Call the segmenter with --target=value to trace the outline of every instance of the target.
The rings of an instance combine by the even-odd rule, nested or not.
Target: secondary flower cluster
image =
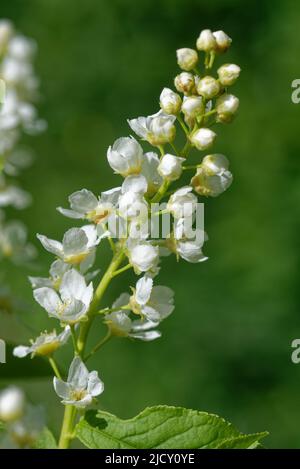
[[[11,449],[28,448],[32,448],[44,427],[45,423],[43,410],[38,406],[33,406],[27,402],[23,391],[18,387],[14,386],[10,386],[0,392],[0,421],[4,426],[5,432],[1,432],[0,443],[0,448]]]
[[[155,284],[162,257],[171,254],[192,263],[198,263],[207,259],[202,252],[203,243],[208,238],[203,231],[188,236],[184,228],[187,217],[194,222],[198,201],[198,195],[216,197],[230,186],[232,179],[227,158],[220,154],[205,155],[200,163],[186,164],[192,150],[206,150],[215,142],[216,134],[211,128],[214,124],[231,122],[238,108],[238,99],[227,92],[227,88],[234,84],[240,72],[239,66],[232,64],[224,64],[218,70],[216,79],[210,73],[216,56],[228,49],[232,40],[222,31],[203,30],[197,41],[197,50],[185,48],[177,51],[178,64],[183,71],[174,79],[177,92],[165,87],[160,96],[160,110],[153,115],[129,120],[129,125],[138,137],[154,147],[152,151],[144,152],[140,142],[132,136],[120,137],[107,150],[107,160],[114,172],[123,178],[121,184],[98,195],[86,189],[79,190],[69,196],[69,208],[57,208],[64,216],[85,222],[83,226],[70,228],[64,235],[62,241],[53,240],[43,235],[37,235],[44,248],[56,257],[50,268],[49,277],[30,277],[36,300],[51,318],[58,320],[62,328],[60,332],[44,333],[29,346],[18,346],[14,352],[16,356],[22,357],[30,353],[51,356],[72,334],[75,355],[69,370],[68,378],[64,382],[58,374],[54,379],[54,386],[63,403],[82,408],[91,404],[96,396],[103,392],[103,385],[95,371],[89,373],[84,363],[94,353],[111,337],[123,337],[150,341],[162,336],[157,327],[174,311],[174,293],[170,288]],[[111,280],[131,268],[138,278],[130,292],[125,292],[110,306],[99,309],[104,293]],[[163,201],[165,209],[157,211],[158,218],[167,213],[172,221],[170,230],[165,237],[152,238],[149,220],[153,205]],[[99,270],[93,270],[97,249],[107,240],[112,250],[112,261],[96,286],[92,282],[98,275]],[[107,336],[86,355],[85,350],[87,333],[95,317],[100,317],[107,329]],[[180,126],[186,141],[183,149],[177,150],[176,133],[176,123]],[[196,171],[188,184],[179,184],[182,173],[189,170]],[[201,53],[204,59],[200,67]]]
[[[29,151],[19,145],[23,133],[30,134],[35,134],[44,129],[46,123],[38,118],[36,109],[33,104],[38,96],[38,80],[33,69],[33,61],[36,50],[36,45],[34,41],[16,32],[10,20],[0,20],[0,78],[5,87],[5,92],[0,110],[0,208],[11,206],[17,209],[27,208],[31,201],[31,196],[19,187],[13,180],[22,170],[30,165],[32,157]],[[19,221],[5,222],[3,210],[0,215],[1,228],[0,233],[0,258],[7,257],[16,262],[20,262],[32,258],[34,251],[33,247],[27,243],[27,232],[25,226]]]

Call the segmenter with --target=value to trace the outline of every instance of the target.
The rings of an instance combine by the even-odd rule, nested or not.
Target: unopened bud
[[[220,83],[225,87],[230,86],[234,84],[238,78],[241,70],[239,66],[234,64],[224,64],[219,68],[217,72],[218,74]]]
[[[191,139],[191,143],[199,150],[204,150],[210,147],[213,143],[216,137],[216,133],[211,130],[207,128],[201,128],[195,132],[192,136]]]
[[[175,77],[174,83],[177,90],[178,91],[185,94],[190,94],[194,91],[195,85],[195,81],[194,77],[191,73],[185,72],[181,73]]]
[[[182,164],[184,160],[184,158],[178,157],[171,154],[165,154],[162,158],[160,163],[158,167],[158,172],[162,177],[171,181],[177,180],[181,175],[182,171]]]
[[[206,99],[210,100],[211,99],[218,95],[220,91],[220,85],[218,81],[214,78],[210,76],[206,76],[199,80],[199,81],[197,85],[197,92]]]
[[[213,34],[211,30],[207,29],[206,29],[202,31],[201,32],[197,40],[196,45],[197,49],[201,51],[208,52],[214,51],[217,47],[217,44],[216,39]]]
[[[182,48],[177,50],[177,62],[179,66],[182,70],[189,71],[193,69],[197,64],[198,60],[198,55],[196,50],[188,48]]]
[[[205,111],[205,105],[204,105],[202,97],[196,96],[189,96],[191,97],[186,97],[183,102],[181,109],[185,116],[185,117],[190,118],[194,118],[204,113]]]
[[[216,41],[216,50],[218,53],[222,53],[226,52],[229,47],[230,47],[232,40],[224,31],[220,30],[215,32],[214,31],[213,35]]]
[[[228,169],[229,163],[226,157],[221,154],[214,154],[212,155],[207,155],[203,160],[197,171],[196,175],[191,179],[191,184],[196,192],[201,195],[215,197],[219,195],[227,189],[231,185],[233,178],[231,173]]]
[[[239,100],[236,96],[229,94],[223,94],[222,96],[218,98],[216,102],[217,120],[220,122],[226,123],[230,123],[233,119],[235,115],[237,112],[239,105]]]
[[[163,111],[167,114],[177,115],[180,110],[181,106],[181,97],[170,89],[168,88],[164,88],[160,96],[160,106]]]
[[[7,422],[10,422],[18,419],[22,416],[24,412],[25,402],[25,397],[23,392],[19,387],[11,386],[4,390],[0,394],[0,420]]]

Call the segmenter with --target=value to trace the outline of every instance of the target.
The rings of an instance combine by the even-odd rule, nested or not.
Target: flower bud
[[[224,64],[219,68],[217,72],[218,74],[220,83],[225,87],[230,86],[234,84],[238,78],[241,70],[239,66],[234,64]]]
[[[217,99],[216,104],[217,116],[217,120],[220,122],[226,123],[230,123],[233,119],[238,109],[239,105],[239,100],[236,96],[229,94],[223,94],[222,96]]]
[[[203,160],[197,171],[196,175],[191,179],[191,184],[196,192],[201,195],[215,197],[219,195],[227,189],[231,185],[233,178],[231,173],[228,169],[229,163],[226,157],[221,154],[214,154],[212,155],[207,155]]]
[[[146,272],[156,268],[159,260],[159,251],[157,246],[152,246],[149,242],[145,241],[138,244],[134,244],[128,248],[128,254],[129,260],[133,267],[135,272],[139,274],[142,272]]]
[[[218,81],[214,78],[210,76],[205,76],[204,78],[200,79],[197,85],[197,90],[198,94],[202,96],[206,99],[209,100],[213,98],[219,94],[220,90],[220,85]]]
[[[229,47],[230,47],[232,40],[224,31],[220,30],[215,32],[214,31],[213,35],[216,41],[216,45],[217,45],[216,50],[219,54],[220,53],[226,52]]]
[[[180,110],[181,106],[181,97],[170,89],[168,88],[164,88],[160,96],[160,106],[163,111],[167,114],[177,115]]]
[[[131,174],[136,174],[140,173],[142,165],[143,153],[142,147],[140,145],[133,137],[121,137],[115,141],[112,147],[110,146],[107,152],[107,158],[110,165],[115,172],[125,177]]]
[[[214,51],[217,47],[217,44],[216,39],[213,34],[211,30],[207,29],[203,30],[202,30],[197,40],[196,45],[197,49],[201,51],[208,52]]]
[[[198,56],[197,52],[193,49],[187,48],[181,48],[176,51],[177,57],[177,62],[179,66],[182,70],[189,71],[193,69],[197,64],[198,60]]]
[[[193,91],[195,87],[195,81],[194,76],[190,73],[187,72],[183,72],[181,73],[175,77],[174,83],[177,90],[178,91],[185,94],[191,94]]]
[[[193,134],[191,138],[191,143],[199,150],[204,150],[206,149],[212,145],[216,137],[216,133],[211,130],[207,128],[201,128],[194,133]]]
[[[194,118],[204,113],[205,111],[205,105],[204,105],[202,97],[196,96],[189,96],[191,97],[186,97],[183,102],[181,110],[187,118]]]
[[[158,167],[158,172],[162,177],[171,181],[177,180],[181,175],[182,171],[182,163],[184,160],[184,158],[178,157],[171,154],[165,154],[162,158]]]
[[[21,389],[14,386],[11,386],[4,390],[0,394],[0,420],[6,422],[10,422],[19,419],[23,415],[25,406],[25,397],[23,392]]]

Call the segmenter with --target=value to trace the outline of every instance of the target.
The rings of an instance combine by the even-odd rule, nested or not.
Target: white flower
[[[194,77],[191,73],[185,72],[181,73],[175,77],[174,83],[177,90],[177,91],[181,92],[185,94],[190,94],[194,91],[195,87],[195,81]]]
[[[231,122],[237,112],[237,111],[239,107],[239,100],[236,96],[229,94],[224,94],[218,98],[216,102],[217,118],[219,122],[227,123]]]
[[[225,87],[233,85],[239,77],[241,70],[239,66],[235,64],[224,64],[219,68],[217,72],[218,74],[220,83]]]
[[[0,442],[0,448],[11,449],[19,449],[32,448],[45,426],[45,422],[44,409],[40,406],[33,406],[27,403],[26,402],[26,407],[23,415],[18,419],[8,424],[4,435]]]
[[[197,64],[198,60],[198,56],[197,52],[193,49],[187,48],[181,48],[176,51],[177,57],[177,62],[179,66],[182,70],[189,71],[194,69]]]
[[[10,221],[5,224],[0,225],[0,258],[3,256],[9,258],[17,264],[19,263],[23,263],[34,258],[36,254],[36,250],[34,246],[27,241],[27,230],[25,226],[21,222],[17,221]]]
[[[25,408],[25,397],[23,391],[19,388],[15,386],[11,386],[1,391],[0,396],[0,420],[7,422],[11,422],[21,418],[24,412]]]
[[[147,190],[146,194],[150,197],[155,194],[158,189],[161,185],[163,180],[161,176],[159,175],[158,171],[158,167],[160,160],[157,154],[153,152],[146,152],[144,156],[142,167],[142,175],[146,178],[147,182]]]
[[[68,199],[70,204],[71,210],[58,207],[58,211],[69,218],[82,219],[86,219],[96,224],[105,222],[114,209],[121,191],[119,187],[101,193],[101,196],[97,198],[91,191],[84,189],[77,191],[70,195]]]
[[[37,48],[36,44],[33,40],[29,39],[24,36],[19,35],[12,38],[9,43],[7,53],[8,55],[16,60],[25,62],[31,60]]]
[[[55,391],[62,400],[61,402],[66,405],[72,405],[78,408],[85,408],[91,405],[95,397],[103,393],[104,389],[104,383],[99,379],[97,371],[89,372],[85,365],[79,357],[75,357],[71,363],[68,375],[67,382],[61,380],[55,377],[53,381]]]
[[[134,269],[135,273],[139,274],[142,272],[156,272],[157,266],[159,259],[159,252],[158,247],[151,245],[150,242],[145,241],[137,242],[133,242],[132,240],[128,240],[128,254],[129,260],[132,265]]]
[[[136,134],[143,139],[148,141],[151,144],[155,146],[159,146],[173,141],[175,137],[176,131],[174,124],[177,116],[169,115],[160,110],[159,112],[153,115],[146,117],[141,117],[134,119],[128,120],[129,125]]]
[[[13,355],[17,357],[22,358],[30,354],[32,357],[36,355],[40,355],[45,356],[50,355],[55,352],[58,348],[66,343],[69,338],[71,333],[70,326],[66,326],[64,330],[58,335],[55,330],[51,333],[43,333],[33,341],[30,346],[19,346],[15,347],[13,351]]]
[[[207,52],[211,52],[215,50],[217,48],[217,44],[216,39],[211,30],[207,29],[203,30],[202,30],[197,40],[196,45],[197,49],[201,51]]]
[[[170,181],[174,181],[176,180],[181,176],[182,172],[182,164],[185,160],[184,158],[175,156],[171,154],[164,154],[158,166],[158,173],[164,178]]]
[[[216,50],[219,54],[220,53],[226,52],[229,47],[230,47],[232,40],[224,31],[220,30],[215,32],[214,31],[213,35],[216,41],[216,45],[217,45]]]
[[[197,198],[192,192],[192,187],[188,186],[184,186],[176,191],[171,196],[167,204],[167,210],[171,212],[174,218],[180,219],[178,218],[191,217],[196,209],[197,202]]]
[[[30,276],[28,277],[31,284],[32,288],[48,287],[52,288],[56,290],[59,288],[64,273],[71,269],[71,265],[64,263],[62,260],[58,259],[51,264],[49,272],[50,276],[46,278],[42,277],[34,277]]]
[[[194,146],[199,150],[204,150],[211,146],[213,143],[216,137],[216,133],[211,130],[207,128],[201,128],[196,131],[196,132],[192,134],[191,141]]]
[[[203,253],[202,250],[203,242],[196,240],[198,239],[192,240],[188,240],[182,239],[184,240],[178,240],[176,244],[176,251],[179,256],[185,260],[191,263],[197,263],[205,261],[208,259]]]
[[[158,171],[159,173],[162,177],[171,181],[177,180],[181,175],[182,173],[182,164],[185,160],[185,158],[180,157],[170,154],[165,154],[162,158],[158,167]]]
[[[84,262],[88,262],[95,253],[95,247],[100,243],[100,237],[98,237],[96,229],[93,225],[89,225],[79,228],[70,228],[64,235],[62,242],[50,239],[43,235],[38,234],[37,236],[45,249],[58,257],[67,263],[76,265]],[[107,235],[105,232],[103,236]]]
[[[84,277],[80,273],[73,269],[71,269],[64,274],[59,288],[59,294],[53,289],[46,287],[36,288],[33,293],[35,300],[46,310],[50,317],[54,317],[60,320],[60,323],[73,324],[84,319],[93,297],[93,286],[91,282],[87,287]]]
[[[136,174],[140,173],[142,164],[143,155],[143,151],[141,145],[132,137],[121,137],[115,141],[112,147],[110,146],[107,152],[107,158],[110,165],[115,172],[120,174],[125,177],[131,174]]]
[[[23,209],[29,206],[32,200],[30,194],[23,190],[17,187],[12,185],[8,185],[1,187],[3,181],[0,180],[0,207],[4,207],[11,206],[17,209]]]
[[[153,286],[153,280],[147,276],[145,276],[138,280],[132,296],[129,299],[129,305],[132,312],[141,316],[152,322],[160,322],[171,314],[174,309],[174,292],[170,288],[163,286]]]
[[[144,341],[151,341],[161,337],[161,333],[155,329],[158,325],[158,323],[150,321],[144,320],[132,320],[129,316],[127,312],[121,310],[119,311],[115,311],[105,316],[105,322],[109,328],[112,335],[119,337],[127,337]]]
[[[188,96],[190,97],[185,97],[185,98],[182,105],[182,111],[187,118],[194,118],[204,113],[205,109],[205,105],[204,105],[202,97],[198,96]]]
[[[118,210],[119,215],[124,218],[130,220],[138,218],[145,220],[148,216],[148,206],[144,198],[144,195],[147,191],[148,184],[146,179],[142,174],[137,176],[129,176],[124,180],[121,191],[122,191],[122,195],[119,197]]]
[[[220,85],[218,81],[214,78],[210,76],[206,76],[199,80],[199,81],[197,85],[197,89],[198,93],[206,99],[209,100],[213,98],[219,94],[220,90]]]
[[[220,154],[214,154],[212,155],[207,155],[203,160],[201,164],[197,170],[196,175],[192,178],[191,183],[197,193],[201,195],[216,197],[226,190],[232,184],[233,177],[231,173],[228,169],[229,163],[226,157]]]
[[[180,96],[169,88],[164,88],[160,96],[160,106],[163,111],[167,114],[171,114],[176,115],[180,111],[181,105],[181,100]]]

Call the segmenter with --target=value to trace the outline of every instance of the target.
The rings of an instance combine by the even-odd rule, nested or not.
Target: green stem
[[[71,327],[70,325],[72,340],[74,349],[76,354],[78,355],[79,353],[77,345],[77,339],[76,337],[75,328],[73,324]]]
[[[111,332],[109,328],[108,331],[104,338],[93,348],[89,354],[88,353],[84,359],[85,362],[101,348],[105,343],[109,341],[111,337]]]
[[[189,132],[188,129],[185,124],[181,116],[179,114],[176,116],[178,121],[184,132],[187,137]]]
[[[53,370],[56,377],[60,379],[62,379],[61,375],[55,360],[54,359],[54,358],[49,356],[48,359],[51,366]]]
[[[165,153],[163,145],[159,145],[158,147],[160,151],[162,157],[163,156],[164,156]]]
[[[166,179],[164,179],[164,180],[154,197],[151,199],[151,203],[156,203],[160,201],[164,196],[167,191],[168,188],[171,182]]]
[[[70,405],[66,405],[65,408],[63,421],[59,442],[59,446],[58,444],[59,449],[67,449],[69,446],[72,436],[73,424],[76,413],[76,409],[75,407]]]
[[[109,284],[113,277],[114,272],[117,270],[122,261],[124,257],[124,252],[122,248],[121,250],[117,251],[113,257],[111,262],[101,280],[95,292],[93,301],[92,302],[88,314],[88,320],[82,323],[79,335],[77,342],[77,346],[78,352],[81,356],[83,354],[86,343],[87,336],[94,318],[94,314],[97,310],[100,302]]]
[[[129,262],[128,264],[121,268],[115,271],[112,275],[112,277],[114,277],[126,271],[131,268],[132,268],[132,266]]]

